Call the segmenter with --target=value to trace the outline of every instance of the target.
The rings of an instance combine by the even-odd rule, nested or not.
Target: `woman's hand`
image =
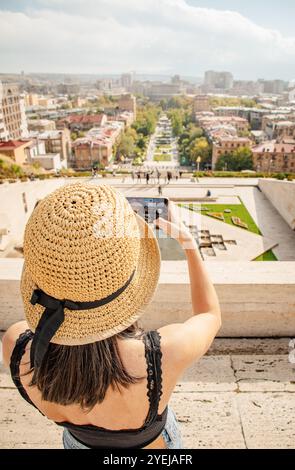
[[[159,218],[154,221],[155,225],[172,238],[178,241],[184,249],[196,249],[197,245],[195,240],[190,232],[186,227],[182,221],[180,213],[180,208],[171,201],[169,201],[168,212],[168,221],[162,218]]]

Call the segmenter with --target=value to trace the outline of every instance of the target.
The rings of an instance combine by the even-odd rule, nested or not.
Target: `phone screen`
[[[163,218],[168,220],[168,198],[159,198],[131,197],[127,197],[127,199],[135,213],[139,215],[148,223],[153,223],[153,221],[159,217]]]

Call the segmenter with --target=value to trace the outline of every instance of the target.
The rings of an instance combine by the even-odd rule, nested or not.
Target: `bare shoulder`
[[[16,342],[19,336],[29,328],[29,327],[26,321],[21,321],[16,323],[9,327],[7,331],[5,333],[2,339],[3,360],[5,367],[9,367],[11,355],[13,351]]]
[[[193,316],[183,323],[170,324],[158,329],[162,339],[161,345],[163,356],[163,361],[167,361],[170,367],[175,368],[176,373],[181,373],[194,362],[200,359],[207,352],[215,337],[220,327],[220,324],[216,316],[210,313],[205,313]]]

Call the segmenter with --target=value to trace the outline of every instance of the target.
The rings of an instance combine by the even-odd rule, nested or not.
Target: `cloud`
[[[133,70],[140,72],[161,73],[179,73],[183,75],[200,75],[207,69],[227,69],[233,71],[236,76],[247,78],[268,77],[273,78],[282,77],[287,79],[295,74],[295,37],[285,37],[280,32],[262,27],[237,12],[200,8],[189,5],[183,0],[64,0],[33,0],[26,2],[12,0],[8,5],[0,7],[0,66],[2,72],[26,70],[30,71],[84,73],[116,73]]]

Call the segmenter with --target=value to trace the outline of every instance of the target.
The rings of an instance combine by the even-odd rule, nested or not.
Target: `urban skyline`
[[[295,79],[295,41],[290,22],[295,7],[286,1],[280,3],[280,16],[275,2],[261,3],[259,7],[252,2],[247,2],[247,12],[240,2],[224,1],[220,7],[216,1],[186,0],[143,0],[136,2],[129,0],[123,3],[116,0],[87,0],[83,3],[76,1],[31,0],[25,3],[17,1],[8,2],[3,0],[0,7],[0,38],[1,72],[18,73],[23,70],[29,73],[107,73],[111,74],[135,70],[139,73],[172,75],[176,73],[186,76],[202,77],[206,70],[230,70],[237,79],[254,80],[260,78],[273,79],[280,78],[290,81]]]

